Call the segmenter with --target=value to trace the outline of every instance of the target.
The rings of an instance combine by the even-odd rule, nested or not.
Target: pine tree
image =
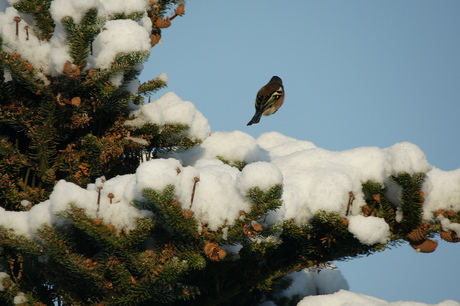
[[[63,17],[60,21],[65,33],[71,59],[64,64],[59,74],[49,75],[28,61],[19,53],[9,51],[11,43],[3,47],[1,53],[1,78],[0,98],[1,102],[0,125],[1,134],[0,151],[2,158],[0,165],[1,206],[8,209],[22,210],[18,203],[24,198],[35,204],[46,199],[58,179],[65,179],[83,186],[104,174],[107,178],[134,171],[145,154],[150,154],[157,148],[180,146],[185,148],[194,144],[181,139],[180,134],[187,126],[171,126],[161,131],[157,125],[146,126],[141,129],[131,129],[124,124],[129,114],[127,105],[131,104],[141,105],[145,97],[166,86],[164,81],[156,79],[141,84],[136,92],[131,92],[129,86],[142,71],[137,67],[148,58],[150,52],[119,53],[107,69],[89,68],[88,61],[93,51],[93,39],[104,30],[104,20],[98,16],[98,8],[88,8],[78,24],[71,16]],[[49,42],[53,37],[56,27],[50,13],[51,1],[23,1],[13,4],[18,14],[10,21],[16,23],[15,35],[18,40],[31,39],[34,34],[39,41]],[[165,16],[173,1],[159,1],[150,5],[147,12],[154,25],[151,36],[151,46],[155,45],[160,37],[161,27],[166,27],[174,17],[184,13],[183,4],[179,5],[171,18]],[[134,12],[128,16],[123,13],[114,14],[110,20],[127,20],[140,21],[145,12]],[[146,146],[126,139],[130,135],[150,141]],[[122,84],[114,84],[114,77],[122,77]],[[34,25],[25,24],[24,20],[33,18]]]
[[[244,195],[251,204],[250,211],[243,211],[224,228],[213,229],[198,220],[191,209],[185,209],[177,199],[175,185],[169,185],[160,190],[149,188],[142,189],[142,200],[134,201],[133,206],[150,213],[136,220],[136,227],[129,231],[115,227],[102,218],[95,218],[78,205],[70,204],[70,209],[60,213],[58,226],[42,226],[34,240],[0,226],[0,303],[10,305],[24,297],[23,304],[38,305],[204,305],[255,305],[263,299],[276,299],[276,293],[290,285],[284,275],[304,268],[325,266],[331,261],[367,255],[405,241],[420,252],[433,252],[437,244],[431,239],[438,231],[447,242],[460,242],[454,231],[444,231],[436,215],[430,224],[422,219],[424,173],[401,173],[388,178],[402,189],[399,211],[380,182],[368,181],[361,185],[366,203],[361,212],[362,216],[383,218],[390,227],[391,237],[388,243],[363,244],[348,229],[348,220],[338,212],[318,211],[308,223],[301,225],[290,219],[270,226],[265,223],[268,214],[282,206],[283,185],[277,183],[267,189],[253,187]],[[51,0],[21,0],[12,5],[17,12],[10,22],[18,40],[36,39],[46,44],[52,40],[58,26],[62,26],[71,59],[62,64],[61,70],[50,74],[35,66],[1,37],[0,76],[0,206],[9,211],[27,210],[48,198],[56,182],[62,179],[84,187],[103,176],[107,179],[123,174],[134,173],[145,157],[154,158],[160,152],[187,150],[200,142],[183,134],[190,127],[182,124],[132,126],[125,124],[130,118],[129,106],[144,104],[144,98],[167,85],[159,78],[138,85],[134,93],[130,87],[140,74],[139,65],[148,59],[149,52],[119,53],[107,68],[95,67],[91,62],[95,38],[105,30],[105,23],[110,20],[128,20],[139,22],[147,16],[153,25],[150,35],[151,47],[155,46],[161,38],[162,29],[168,27],[173,19],[184,14],[184,4],[169,0],[150,1],[146,12],[118,12],[101,19],[97,6],[84,10],[80,21],[66,15],[59,21],[53,19]],[[442,210],[436,214],[454,223],[460,223],[460,212]],[[247,161],[232,161],[216,156],[223,162],[242,171],[247,165]],[[226,251],[224,247],[240,245],[241,249],[237,256]],[[346,216],[353,205],[355,195],[350,191]],[[194,191],[199,178],[195,178],[190,207],[193,203]],[[20,205],[25,198],[30,205]],[[282,302],[295,304],[296,300]]]

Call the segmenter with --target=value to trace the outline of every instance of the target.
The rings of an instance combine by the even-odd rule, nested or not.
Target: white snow
[[[450,230],[455,231],[458,236],[460,236],[460,224],[451,222],[450,220],[442,215],[438,215],[437,219],[440,221],[442,228],[443,231],[447,231]]]
[[[193,204],[189,206],[190,198],[185,198],[181,201],[185,209],[191,206],[191,210],[195,212],[196,219],[208,224],[209,229],[216,230],[221,226],[226,225],[233,225],[235,220],[239,217],[239,211],[249,211],[250,203],[243,197],[235,183],[240,172],[235,168],[223,164],[217,165],[205,165],[196,167],[199,172],[199,181],[196,186]],[[189,193],[193,190],[189,188]]]
[[[98,0],[101,2],[109,16],[112,16],[117,13],[123,13],[128,14],[136,12],[145,12],[146,8],[147,1],[143,0],[132,0],[128,1],[124,0]]]
[[[383,218],[374,217],[370,216],[369,217],[365,217],[361,215],[356,215],[348,217],[349,223],[348,230],[362,243],[370,245],[378,243],[386,243],[389,239],[390,232],[389,230],[389,226]]]
[[[264,191],[277,184],[283,184],[282,206],[278,210],[269,212],[264,225],[272,225],[292,218],[298,224],[307,224],[317,211],[336,212],[349,219],[349,231],[364,244],[385,243],[389,237],[389,227],[382,218],[361,216],[361,208],[364,204],[362,183],[371,180],[379,182],[389,190],[388,195],[397,202],[401,190],[397,185],[388,180],[389,176],[404,172],[412,173],[427,172],[427,179],[423,187],[425,194],[424,215],[427,220],[434,217],[433,212],[439,209],[460,210],[460,170],[446,171],[431,167],[423,153],[416,145],[405,142],[396,144],[387,148],[364,147],[338,152],[322,149],[307,141],[297,140],[276,132],[264,133],[257,139],[241,131],[211,133],[208,121],[190,102],[184,101],[173,93],[167,93],[157,100],[138,107],[133,112],[134,118],[126,123],[135,127],[148,123],[156,123],[161,127],[167,124],[179,123],[188,125],[192,128],[184,134],[193,139],[203,139],[202,144],[184,152],[170,154],[141,164],[136,173],[115,177],[97,185],[91,184],[85,189],[64,181],[58,182],[49,200],[33,206],[30,211],[22,212],[0,211],[0,224],[30,238],[36,237],[35,231],[43,224],[58,225],[57,213],[69,209],[70,203],[83,208],[92,218],[101,218],[119,228],[131,229],[135,227],[135,218],[148,215],[147,211],[140,211],[131,205],[132,201],[142,199],[142,189],[151,188],[161,192],[168,185],[175,185],[175,197],[183,208],[192,210],[196,219],[213,230],[233,224],[243,211],[248,212],[252,205],[246,197],[248,190],[256,185]],[[350,191],[354,192],[355,198],[349,216],[345,216]],[[459,231],[459,226],[442,219],[444,229]],[[248,163],[241,171],[229,165],[236,162]],[[98,192],[97,187],[101,187],[100,202],[97,206]]]
[[[18,304],[22,304],[27,302],[28,300],[28,299],[23,292],[19,292],[17,296],[14,297],[13,302],[15,305]]]
[[[193,165],[202,159],[213,158],[221,158],[230,162],[242,161],[249,163],[257,161],[261,161],[268,160],[268,155],[266,151],[258,146],[256,141],[252,136],[240,131],[234,131],[232,132],[214,132],[199,146],[194,147],[186,152],[173,154],[172,157],[179,159],[185,165]]]
[[[100,17],[105,15],[104,7],[99,0],[81,0],[77,1],[69,0],[54,0],[51,4],[50,11],[53,18],[56,22],[60,22],[63,18],[68,16],[73,18],[75,23],[80,23],[83,16],[89,9],[95,8],[99,10],[98,16]]]
[[[158,80],[162,81],[166,83],[168,82],[168,77],[166,73],[161,73],[153,80]]]
[[[440,210],[454,210],[458,211],[460,206],[460,168],[452,171],[444,171],[434,167],[432,170],[428,172],[424,183],[423,190],[425,194],[425,202],[423,206],[424,217],[427,221],[433,218],[433,212]]]
[[[178,174],[176,169],[182,167],[179,161],[174,159],[155,159],[144,163],[139,166],[136,173],[136,181],[137,189],[140,193],[144,188],[150,188],[162,191],[167,185],[175,185],[176,179]]]
[[[199,112],[191,102],[184,101],[172,92],[168,92],[159,99],[143,105],[139,107],[132,104],[133,111],[132,114],[135,118],[131,120],[126,121],[126,125],[136,127],[140,127],[147,123],[155,123],[158,125],[163,126],[169,124],[186,124],[191,128],[183,134],[194,140],[203,140],[207,138],[210,133],[210,127],[207,120],[200,111]]]
[[[49,57],[51,50],[51,46],[50,42],[44,42],[39,40],[35,36],[31,34],[31,26],[29,30],[29,38],[27,41],[27,36],[25,28],[28,25],[22,17],[18,24],[18,34],[16,37],[16,23],[14,20],[15,17],[19,17],[17,10],[12,7],[7,7],[6,9],[0,12],[0,35],[3,40],[2,50],[14,54],[21,54],[21,59],[29,62],[33,64],[33,66],[44,71],[44,72],[49,73],[49,63],[51,59]],[[44,76],[42,81],[45,81]]]
[[[369,296],[363,294],[355,293],[345,290],[341,290],[337,292],[329,295],[315,296],[309,296],[305,297],[302,301],[297,304],[297,306],[367,306],[371,305],[374,306],[417,306],[432,305],[434,304],[430,304],[415,302],[406,302],[402,301],[394,302],[387,302],[381,299]],[[446,300],[442,302],[434,305],[442,306],[459,306],[460,303],[456,302],[452,300]]]
[[[245,195],[249,188],[254,187],[258,187],[265,191],[277,184],[282,184],[283,180],[283,176],[279,168],[272,164],[267,162],[255,162],[250,164],[243,168],[239,181],[240,189]]]
[[[120,53],[124,53],[128,54],[132,52],[149,52],[151,47],[150,42],[149,33],[147,29],[132,20],[126,19],[121,20],[112,20],[106,22],[100,34],[95,39],[93,43],[93,58],[94,66],[103,69],[109,69],[114,61],[117,54]]]
[[[88,65],[84,69],[96,68],[107,69],[111,67],[118,53],[128,53],[136,51],[143,52],[150,52],[150,34],[152,27],[151,21],[146,12],[147,4],[146,0],[133,0],[129,1],[121,0],[55,0],[51,2],[50,11],[56,25],[53,35],[49,41],[38,39],[35,34],[38,30],[30,16],[18,13],[16,9],[10,6],[4,1],[0,2],[0,34],[3,40],[2,50],[11,53],[20,54],[22,60],[26,60],[39,70],[39,76],[45,84],[49,83],[45,75],[57,76],[61,74],[65,63],[72,60],[69,51],[69,47],[66,42],[67,36],[61,22],[64,17],[70,16],[76,24],[80,23],[88,9],[94,8],[98,9],[97,26],[101,29],[101,33],[96,37],[93,43],[93,53],[89,58]],[[129,14],[135,12],[144,13],[140,21],[126,20],[111,20],[116,13],[122,13]],[[16,22],[14,17],[20,17],[20,21]],[[18,1],[8,1],[10,5]],[[18,35],[16,35],[16,26],[18,30]]]

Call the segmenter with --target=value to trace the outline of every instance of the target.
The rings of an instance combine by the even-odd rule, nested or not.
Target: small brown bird
[[[255,124],[259,122],[262,115],[267,116],[274,114],[282,105],[284,101],[285,94],[284,89],[281,78],[277,76],[273,76],[268,83],[259,90],[256,97],[255,104],[256,113],[251,120],[247,125],[249,126]]]

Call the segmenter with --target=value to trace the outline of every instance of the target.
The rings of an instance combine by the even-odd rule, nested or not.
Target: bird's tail
[[[262,112],[256,112],[252,119],[251,120],[247,125],[247,126],[251,126],[250,125],[259,123],[260,119],[262,115]]]

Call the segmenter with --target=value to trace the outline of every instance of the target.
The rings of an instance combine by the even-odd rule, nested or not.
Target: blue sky
[[[185,100],[191,101],[208,118],[213,132],[241,130],[256,137],[265,132],[276,131],[298,139],[311,141],[320,147],[335,151],[364,146],[386,147],[398,142],[407,141],[417,144],[425,153],[430,164],[445,171],[460,168],[460,17],[460,1],[395,0],[375,1],[358,0],[342,1],[270,0],[220,1],[189,0],[186,5],[186,15],[175,19],[171,28],[163,30],[162,44],[155,47],[141,77],[141,81],[146,81],[165,71],[169,77],[168,88],[158,93],[155,98],[168,91],[173,91]],[[337,263],[350,284],[350,290],[391,301],[408,300],[430,303],[438,303],[446,298],[460,301],[458,286],[460,282],[460,245],[441,242],[433,254],[417,254],[408,244],[367,257]],[[281,76],[285,85],[286,97],[284,105],[275,115],[263,118],[259,124],[246,127],[254,112],[254,100],[257,90],[274,75]]]

